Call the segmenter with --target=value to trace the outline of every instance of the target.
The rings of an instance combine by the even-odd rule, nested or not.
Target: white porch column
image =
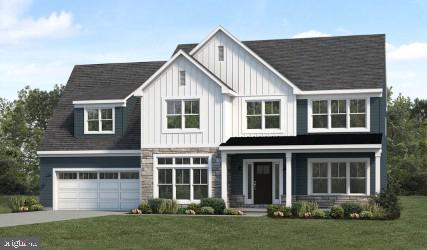
[[[376,194],[381,192],[381,158],[382,150],[380,149],[375,152],[375,192]]]
[[[292,153],[290,152],[286,152],[286,205],[287,207],[291,207],[292,205],[292,164],[291,166],[292,160]]]
[[[228,190],[227,173],[227,153],[221,152],[221,196],[225,203],[227,208],[229,206],[228,201],[228,195],[227,188]]]

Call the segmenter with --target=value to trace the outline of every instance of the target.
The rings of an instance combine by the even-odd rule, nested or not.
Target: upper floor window
[[[224,61],[224,46],[218,46],[218,55],[219,61]]]
[[[167,108],[167,112],[166,116],[167,120],[167,129],[199,129],[200,127],[199,100],[167,100],[166,102]]]
[[[325,132],[330,131],[334,132],[357,131],[369,131],[369,106],[368,99],[344,99],[336,98],[338,99],[318,100],[312,100],[309,109],[309,132]]]
[[[280,110],[280,100],[257,100],[255,101],[246,101],[246,120],[247,130],[274,129],[281,129],[280,118],[281,117]]]
[[[85,109],[85,133],[89,134],[104,133],[114,133],[114,108],[100,108],[98,109]]]

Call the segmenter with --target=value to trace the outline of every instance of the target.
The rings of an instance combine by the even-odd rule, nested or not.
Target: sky
[[[387,84],[392,87],[395,94],[401,93],[412,98],[427,98],[427,0],[383,1],[379,0],[335,1],[296,1],[272,1],[262,0],[254,1],[208,0],[200,1],[180,0],[135,1],[55,0],[0,0],[0,96],[11,100],[17,97],[17,91],[27,85],[45,90],[53,89],[54,84],[66,84],[74,64],[81,64],[167,60],[178,43],[189,43],[200,42],[213,30],[220,25],[240,39],[247,40],[366,34],[386,34]]]

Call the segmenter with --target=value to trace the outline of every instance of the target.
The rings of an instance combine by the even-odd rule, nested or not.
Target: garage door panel
[[[125,182],[121,183],[121,189],[124,190],[139,190],[139,182],[134,181],[132,182]]]
[[[58,188],[61,189],[77,189],[79,188],[79,184],[75,181],[62,181],[58,182]]]
[[[127,198],[127,200],[132,199],[132,200],[136,198],[134,197],[138,197],[139,193],[137,192],[122,192],[121,194],[121,198],[122,200],[126,200]]]
[[[70,199],[62,200],[60,199],[58,203],[59,205],[58,204],[59,209],[78,209],[78,199]]]
[[[121,202],[121,209],[125,210],[129,210],[135,208],[136,206],[137,208],[139,204],[139,200],[133,200],[135,201],[131,201]]]
[[[79,181],[79,187],[80,189],[91,190],[97,190],[98,188],[98,183],[95,181],[90,182],[88,181]]]
[[[118,200],[114,200],[116,201],[105,201],[99,202],[99,208],[102,209],[120,209]]]
[[[119,183],[117,182],[103,182],[99,183],[99,189],[102,190],[118,190],[119,188]]]
[[[78,199],[79,197],[79,193],[77,192],[59,192],[58,198],[61,199]]]
[[[79,207],[81,209],[89,209],[96,210],[98,207],[98,201],[96,200],[80,200]]]
[[[80,192],[79,194],[79,198],[84,199],[97,199],[98,197],[98,192]]]
[[[102,199],[119,199],[120,195],[120,193],[118,192],[100,192],[99,194],[99,198]]]

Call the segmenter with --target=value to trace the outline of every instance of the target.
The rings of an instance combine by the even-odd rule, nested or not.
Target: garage
[[[65,169],[67,170],[54,169],[54,209],[57,210],[129,210],[138,206],[140,199],[140,192],[139,169],[105,169],[97,170],[91,169],[73,170]]]

